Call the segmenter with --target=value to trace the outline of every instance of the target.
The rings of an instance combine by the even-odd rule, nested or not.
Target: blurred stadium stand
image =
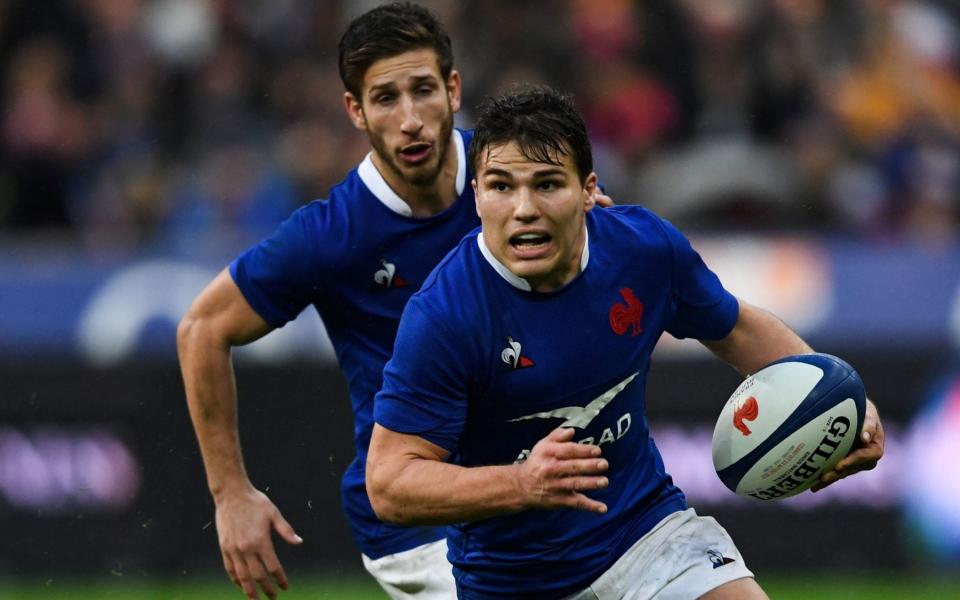
[[[746,504],[724,490],[710,470],[707,445],[712,421],[737,379],[731,371],[685,343],[665,339],[651,373],[650,416],[668,464],[696,507],[721,518],[756,568],[794,566],[955,568],[960,562],[960,473],[950,459],[960,451],[960,40],[960,8],[946,0],[545,0],[528,2],[432,0],[451,32],[466,91],[458,124],[470,127],[470,106],[516,79],[543,81],[574,91],[593,135],[598,173],[617,202],[647,204],[693,234],[705,257],[734,292],[779,314],[821,350],[843,355],[860,370],[889,427],[888,455],[877,470],[813,496],[773,505]],[[336,41],[349,18],[375,2],[292,0],[0,0],[0,529],[0,574],[52,570],[108,572],[119,567],[152,573],[220,568],[210,504],[175,362],[174,326],[200,288],[239,251],[271,231],[292,209],[324,194],[367,152],[366,140],[344,117],[336,61]],[[308,311],[293,324],[238,352],[244,449],[255,483],[266,488],[309,543],[284,559],[304,565],[354,569],[360,565],[339,508],[338,476],[351,458],[349,403],[320,320]]]

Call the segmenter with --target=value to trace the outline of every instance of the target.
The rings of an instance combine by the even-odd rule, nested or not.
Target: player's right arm
[[[216,525],[225,568],[232,580],[240,585],[249,598],[258,598],[257,584],[270,599],[277,596],[270,577],[283,589],[287,589],[287,580],[272,545],[271,530],[275,529],[288,543],[299,544],[301,540],[266,495],[254,488],[247,475],[243,462],[237,427],[237,392],[231,357],[231,347],[251,343],[273,329],[251,308],[226,268],[202,291],[180,323],[177,332],[178,353],[191,418],[201,451],[209,488],[216,505]]]
[[[374,511],[384,521],[407,525],[442,525],[476,520],[533,509],[578,509],[602,514],[607,511],[606,505],[587,496],[583,492],[605,488],[609,482],[603,474],[608,467],[599,447],[575,443],[573,428],[557,428],[534,446],[528,458],[520,464],[474,467],[464,467],[444,462],[450,452],[420,436],[396,432],[375,423],[370,445],[366,469],[366,486]]]
[[[447,291],[427,280],[422,291],[412,297],[403,312],[392,356],[383,371],[383,386],[374,401],[374,425],[366,465],[366,488],[374,510],[382,520],[406,525],[459,523],[532,509],[571,508],[603,513],[607,507],[583,494],[607,486],[607,461],[601,458],[599,447],[572,443],[573,429],[557,429],[533,446],[530,456],[520,464],[463,467],[446,461],[458,444],[466,422],[469,392],[483,362],[484,351],[471,343],[470,326],[475,320],[451,307],[460,306],[446,297]]]

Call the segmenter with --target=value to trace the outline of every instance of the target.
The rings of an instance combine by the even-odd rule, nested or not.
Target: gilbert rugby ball
[[[744,380],[727,401],[719,417],[713,434],[712,449],[714,466],[722,482],[738,495],[767,500],[789,497],[807,489],[819,480],[820,476],[848,454],[861,433],[865,411],[865,391],[861,378],[849,364],[831,355],[815,353],[785,357],[772,363]]]

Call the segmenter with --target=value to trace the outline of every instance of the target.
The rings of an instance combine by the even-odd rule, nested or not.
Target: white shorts
[[[447,545],[445,540],[439,540],[412,549],[375,559],[362,555],[363,564],[367,570],[378,582],[393,600],[451,600],[457,597],[456,587],[451,566],[447,559]]]
[[[728,582],[753,576],[744,563],[741,556],[727,532],[711,517],[699,517],[692,507],[667,516],[623,554],[613,565],[586,589],[570,596],[566,600],[638,600],[642,599],[673,600],[693,600]]]

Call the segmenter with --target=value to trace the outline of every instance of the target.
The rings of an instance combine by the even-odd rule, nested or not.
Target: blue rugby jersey
[[[356,456],[342,478],[342,498],[355,540],[364,554],[375,559],[443,538],[442,529],[399,527],[381,522],[372,511],[365,489],[364,470],[373,421],[373,397],[381,387],[383,367],[391,355],[401,313],[410,296],[419,288],[434,266],[470,231],[479,225],[465,152],[473,132],[456,130],[449,150],[458,154],[457,200],[444,212],[429,218],[412,218],[408,205],[391,190],[373,164],[369,156],[331,191],[328,201],[316,201],[295,211],[272,236],[246,251],[229,266],[232,277],[251,306],[270,326],[281,327],[312,304],[321,316],[349,386],[353,411]]]
[[[375,401],[375,421],[392,430],[421,436],[451,452],[452,460],[464,466],[507,464],[524,459],[534,444],[559,425],[576,427],[575,441],[598,444],[609,462],[609,488],[588,494],[609,506],[606,515],[571,510],[529,511],[456,525],[448,529],[449,554],[462,598],[558,598],[585,588],[664,516],[687,507],[682,492],[673,485],[649,432],[645,414],[645,381],[653,348],[664,330],[678,337],[721,339],[733,329],[739,306],[678,230],[649,211],[634,205],[588,212],[586,219],[588,237],[580,275],[560,290],[537,294],[491,255],[478,232],[470,235],[441,263],[407,305],[399,329],[394,355],[384,370],[384,386]]]

